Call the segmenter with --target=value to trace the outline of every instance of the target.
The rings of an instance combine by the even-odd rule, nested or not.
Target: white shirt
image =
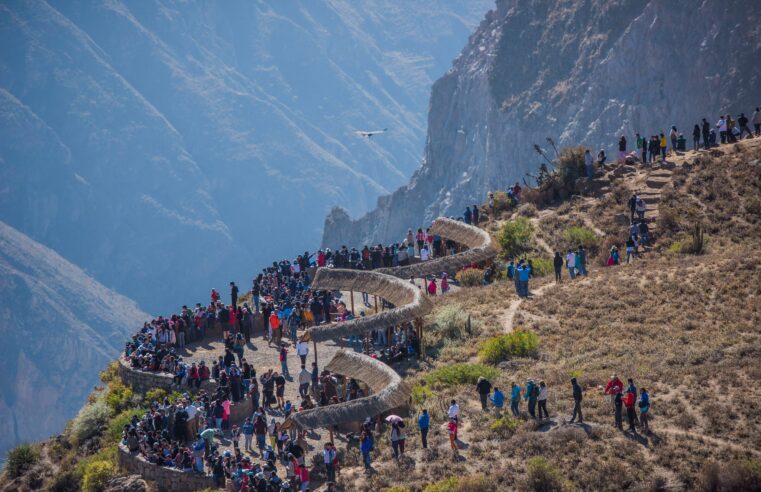
[[[448,418],[454,418],[458,416],[460,411],[459,405],[455,403],[450,406],[448,410]]]
[[[720,118],[716,125],[719,129],[720,132],[727,131],[727,126],[726,121],[724,118]]]
[[[566,258],[566,262],[568,267],[571,267],[575,266],[575,253],[568,253]]]
[[[307,342],[303,341],[299,341],[297,344],[297,354],[300,356],[305,356],[307,355],[309,351],[309,347]]]
[[[540,385],[539,389],[539,393],[537,399],[538,400],[546,400],[548,396],[548,391],[546,386],[542,388]]]
[[[421,248],[420,255],[421,261],[427,261],[429,258],[429,253],[427,248],[423,248],[422,250]]]
[[[188,414],[189,420],[191,420],[195,417],[197,410],[197,409],[194,404],[189,404],[185,409]]]

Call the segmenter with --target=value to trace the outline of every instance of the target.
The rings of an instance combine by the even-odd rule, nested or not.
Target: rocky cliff
[[[582,144],[615,155],[617,136],[625,133],[632,143],[635,133],[667,132],[672,124],[689,136],[695,123],[705,116],[714,122],[723,112],[746,114],[761,103],[758,87],[761,82],[761,10],[753,1],[731,0],[674,1],[610,0],[499,0],[471,37],[450,70],[432,86],[424,162],[406,186],[379,199],[376,210],[354,221],[347,212],[335,208],[326,219],[323,240],[325,246],[401,239],[407,228],[425,224],[440,215],[460,215],[466,205],[484,202],[486,190],[504,189],[536,168],[540,162],[532,147],[551,137],[561,146]]]
[[[98,380],[98,373],[118,354],[129,334],[134,332],[148,316],[132,301],[106,288],[57,254],[4,223],[0,222],[0,365],[0,455],[4,456],[7,449],[18,442],[37,440],[62,431],[64,423],[74,416]]]

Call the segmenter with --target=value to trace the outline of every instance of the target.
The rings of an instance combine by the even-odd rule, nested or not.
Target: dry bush
[[[474,287],[483,285],[484,274],[484,270],[477,268],[468,268],[457,273],[455,278],[460,285],[464,287]]]

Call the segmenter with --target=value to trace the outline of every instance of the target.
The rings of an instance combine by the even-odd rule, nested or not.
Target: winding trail
[[[524,299],[522,298],[518,298],[512,300],[508,306],[499,318],[500,324],[502,325],[504,333],[511,333],[514,329],[514,319],[517,312]],[[553,285],[553,283],[550,283],[543,285],[530,293],[530,297],[541,297],[546,289]]]

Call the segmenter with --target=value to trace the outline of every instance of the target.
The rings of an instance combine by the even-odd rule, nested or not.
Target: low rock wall
[[[118,462],[121,469],[131,474],[135,474],[139,475],[146,480],[155,482],[160,492],[173,492],[201,490],[207,488],[214,488],[214,484],[211,477],[194,473],[184,472],[179,470],[158,466],[145,460],[139,455],[130,453],[124,445],[120,445],[118,452]]]

